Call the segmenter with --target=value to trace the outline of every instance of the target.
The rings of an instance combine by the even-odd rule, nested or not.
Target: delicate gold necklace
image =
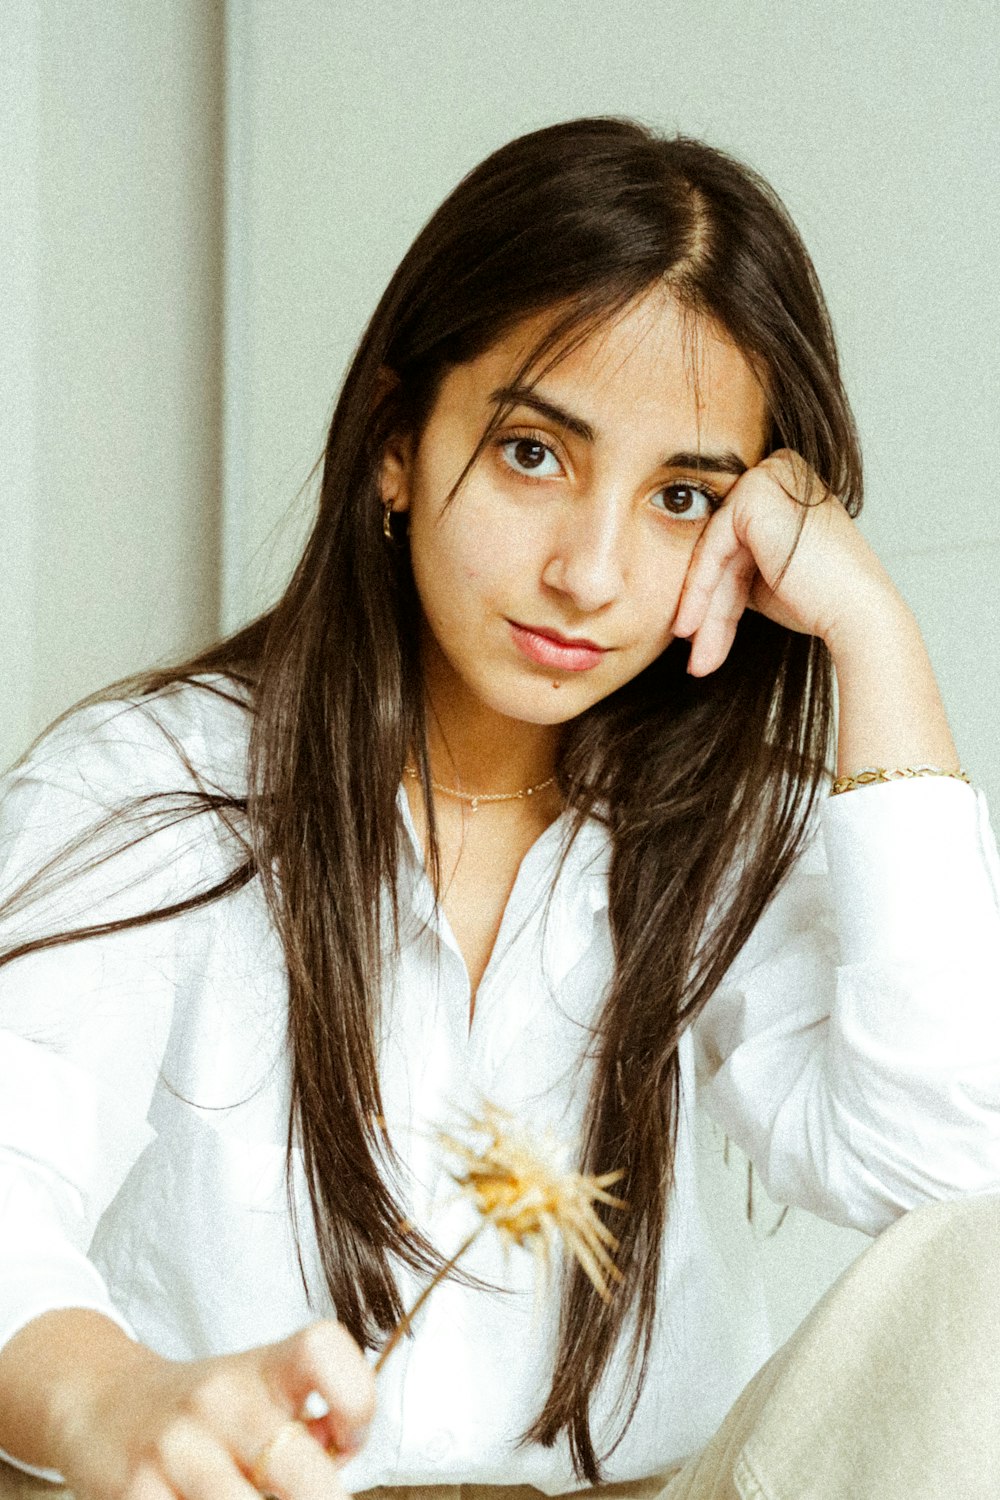
[[[472,812],[476,812],[480,803],[492,803],[524,799],[533,796],[551,786],[557,778],[553,775],[542,782],[516,791],[505,793],[485,793],[473,794],[457,789],[448,787],[431,778],[431,786],[440,793],[469,804]],[[418,778],[419,770],[407,764],[404,768],[405,774],[414,779]]]

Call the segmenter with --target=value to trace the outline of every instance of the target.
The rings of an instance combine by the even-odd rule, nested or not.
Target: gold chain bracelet
[[[941,776],[953,778],[971,784],[969,776],[964,770],[950,771],[935,766],[921,765],[922,766],[894,768],[867,767],[852,775],[841,776],[834,780],[831,790],[831,795],[839,794],[868,785],[927,776]]]

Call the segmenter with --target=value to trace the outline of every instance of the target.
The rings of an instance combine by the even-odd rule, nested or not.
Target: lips
[[[510,627],[515,644],[521,653],[535,663],[551,669],[575,672],[590,670],[603,659],[607,649],[585,638],[567,637],[547,627],[536,627],[509,621]]]

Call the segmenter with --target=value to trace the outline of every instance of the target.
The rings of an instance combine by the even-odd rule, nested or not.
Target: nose
[[[583,501],[579,498],[561,508],[549,544],[549,553],[542,575],[542,583],[567,597],[581,613],[596,613],[614,602],[621,595],[626,579],[624,521],[621,507],[613,504],[606,495]]]

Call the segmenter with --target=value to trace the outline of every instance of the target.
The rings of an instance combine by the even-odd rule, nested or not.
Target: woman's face
[[[712,324],[686,317],[672,298],[659,291],[642,297],[614,324],[599,330],[516,399],[514,406],[473,467],[451,505],[446,500],[525,355],[548,322],[533,318],[475,359],[448,372],[418,442],[391,444],[382,473],[382,494],[409,515],[409,547],[424,620],[424,661],[431,698],[438,709],[467,707],[538,725],[565,723],[636,676],[668,646],[680,592],[698,535],[743,470],[763,458],[769,423],[764,392],[743,355]]]

